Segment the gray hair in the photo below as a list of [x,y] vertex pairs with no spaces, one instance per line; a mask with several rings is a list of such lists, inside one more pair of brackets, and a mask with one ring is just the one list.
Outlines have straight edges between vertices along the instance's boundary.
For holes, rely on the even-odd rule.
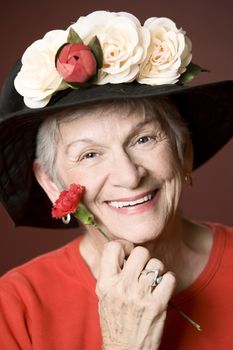
[[184,159],[184,152],[189,135],[189,131],[185,123],[175,105],[168,97],[160,97],[152,99],[130,99],[99,102],[94,104],[81,106],[73,108],[67,108],[59,112],[54,113],[44,121],[42,123],[38,131],[37,137],[36,156],[37,159],[48,176],[58,185],[63,187],[59,174],[56,168],[56,164],[57,152],[56,147],[61,136],[59,126],[62,123],[68,123],[87,114],[94,113],[98,115],[105,113],[112,113],[117,112],[123,115],[127,115],[135,111],[141,111],[145,117],[149,115],[155,116],[161,127],[167,135],[171,142],[171,146],[178,158],[181,166]]

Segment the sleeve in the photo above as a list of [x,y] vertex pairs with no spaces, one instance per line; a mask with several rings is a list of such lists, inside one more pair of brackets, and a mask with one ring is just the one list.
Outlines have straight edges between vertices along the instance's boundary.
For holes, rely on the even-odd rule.
[[0,286],[0,349],[19,350],[32,350],[33,348],[31,342],[30,335],[28,329],[28,324],[26,312],[26,309],[22,301],[17,296],[6,290]]

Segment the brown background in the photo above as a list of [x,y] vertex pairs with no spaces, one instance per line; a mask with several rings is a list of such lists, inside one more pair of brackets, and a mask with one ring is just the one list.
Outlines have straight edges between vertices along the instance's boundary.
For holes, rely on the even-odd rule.
[[[198,0],[194,1],[182,0],[175,1],[163,0],[151,1],[147,0],[89,1],[68,0],[62,1],[56,0],[22,0],[13,3],[4,1],[1,7],[1,19],[0,23],[1,41],[1,60],[0,83],[1,85],[7,72],[15,61],[30,43],[41,37],[48,31],[54,29],[64,29],[81,15],[85,15],[95,10],[126,11],[134,13],[142,22],[147,18],[153,16],[167,16],[174,20],[179,27],[183,27],[187,32],[193,43],[193,61],[209,68],[212,72],[203,74],[196,79],[194,83],[210,82],[219,80],[232,79],[233,52],[232,47],[232,26],[233,4],[232,0],[215,1],[211,0]],[[233,167],[232,163],[233,145],[233,140],[211,160],[194,174],[194,185],[192,189],[186,190],[183,199],[183,212],[192,219],[217,221],[233,225],[232,205],[233,201]],[[12,267],[21,263],[36,255],[60,246],[74,237],[78,232],[74,230],[69,231],[65,230],[61,231],[24,228],[14,228],[13,223],[0,205],[0,274]]]

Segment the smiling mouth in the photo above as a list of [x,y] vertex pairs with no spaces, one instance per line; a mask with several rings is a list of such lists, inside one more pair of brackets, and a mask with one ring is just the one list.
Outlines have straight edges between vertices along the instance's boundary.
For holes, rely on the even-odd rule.
[[152,191],[154,192],[149,193],[146,195],[134,201],[109,201],[108,203],[111,207],[116,208],[134,207],[145,203],[152,200],[154,197],[157,191]]

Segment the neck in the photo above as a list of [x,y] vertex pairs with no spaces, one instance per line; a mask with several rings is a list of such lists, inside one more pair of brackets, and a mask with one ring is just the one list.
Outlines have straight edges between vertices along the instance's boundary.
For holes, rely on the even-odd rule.
[[167,270],[169,270],[175,273],[177,280],[177,284],[176,293],[181,291],[193,283],[201,273],[207,262],[211,251],[213,239],[212,232],[208,227],[194,223],[184,219],[180,216],[176,216],[170,224],[165,232],[155,241],[147,243],[145,246],[150,252],[152,257],[155,257],[163,262]]

